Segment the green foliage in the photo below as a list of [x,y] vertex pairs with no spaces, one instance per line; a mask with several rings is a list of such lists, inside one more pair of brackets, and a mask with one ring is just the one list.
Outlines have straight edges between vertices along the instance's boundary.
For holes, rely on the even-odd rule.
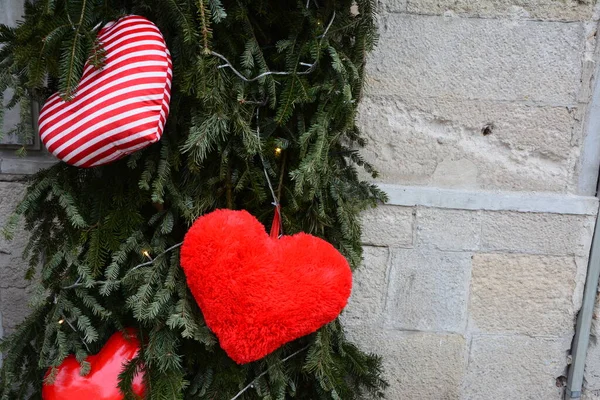
[[[112,165],[86,170],[60,163],[32,177],[29,188],[4,233],[9,237],[21,216],[32,236],[24,254],[31,265],[28,276],[39,283],[32,299],[33,312],[0,347],[5,356],[0,376],[0,399],[6,400],[38,398],[45,372],[72,353],[82,362],[88,354],[97,352],[114,330],[135,326],[144,345],[138,357],[122,371],[120,386],[128,399],[135,398],[128,385],[137,371],[145,371],[150,399],[230,399],[246,386],[250,387],[238,399],[360,399],[380,396],[384,385],[379,357],[364,353],[346,339],[338,320],[314,333],[289,344],[257,362],[239,367],[219,347],[187,287],[179,262],[178,246],[191,223],[200,215],[219,208],[247,209],[268,226],[274,210],[263,170],[263,161],[282,206],[284,233],[304,231],[325,238],[339,249],[355,268],[361,261],[359,212],[385,197],[376,187],[358,178],[357,165],[375,177],[375,171],[355,150],[365,144],[355,124],[356,108],[362,92],[365,56],[376,41],[372,0],[326,0],[317,2],[256,0],[40,0],[27,4],[24,19],[17,28],[0,27],[0,91],[14,87],[13,104],[30,99],[42,101],[56,90],[66,99],[74,95],[87,57],[98,68],[105,61],[101,44],[94,41],[97,25],[131,13],[143,15],[156,23],[164,33],[175,62],[171,111],[162,141]],[[142,251],[148,250],[156,259],[148,264]],[[356,2],[359,15],[349,12]]]

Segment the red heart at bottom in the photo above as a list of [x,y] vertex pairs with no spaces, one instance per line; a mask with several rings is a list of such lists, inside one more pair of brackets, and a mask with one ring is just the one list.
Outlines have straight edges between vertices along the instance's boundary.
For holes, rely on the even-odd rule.
[[[118,375],[122,372],[124,364],[134,358],[139,350],[139,343],[133,329],[127,329],[127,338],[120,332],[113,334],[98,354],[89,356],[85,359],[91,364],[90,372],[85,376],[80,376],[80,366],[74,355],[68,356],[58,368],[58,372],[53,384],[44,384],[42,390],[42,399],[47,400],[120,400],[124,398],[118,387]],[[142,399],[145,393],[142,375],[138,374],[134,379],[132,387],[134,393]]]
[[181,251],[181,263],[190,289],[202,311],[208,327],[216,334],[222,347],[233,360],[240,364],[258,360],[288,342],[311,333],[335,319],[346,305],[351,292],[352,276],[348,262],[331,244],[319,238],[302,233],[277,239],[268,236],[263,225],[246,211],[218,210],[197,219],[186,235]]

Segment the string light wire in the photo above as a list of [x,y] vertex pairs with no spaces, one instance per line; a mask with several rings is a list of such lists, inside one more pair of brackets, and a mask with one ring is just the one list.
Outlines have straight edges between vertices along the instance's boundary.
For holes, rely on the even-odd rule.
[[232,398],[229,400],[234,400],[238,399],[241,395],[249,389],[253,387],[254,383],[258,381],[261,377],[265,375],[271,370],[275,367],[282,364],[288,360],[294,357],[300,353],[308,349],[311,345],[307,345],[281,360],[281,361],[274,365],[273,365],[264,371],[250,382],[249,384],[240,391]]
[[[223,55],[211,50],[210,54],[223,60],[226,63],[217,68],[228,68],[232,70],[232,72],[245,82],[253,82],[270,75],[286,76],[287,75],[307,75],[313,72],[316,68],[317,64],[317,59],[312,64],[301,62],[298,64],[309,68],[307,70],[298,72],[276,71],[266,71],[252,78],[247,78],[233,66],[233,64]],[[336,17],[336,11],[334,10],[331,18],[323,34],[317,37],[322,40],[326,36],[332,25]]]

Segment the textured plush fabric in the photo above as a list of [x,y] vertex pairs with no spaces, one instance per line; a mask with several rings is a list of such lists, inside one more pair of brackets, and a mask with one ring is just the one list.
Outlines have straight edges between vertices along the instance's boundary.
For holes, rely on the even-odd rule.
[[42,141],[51,153],[69,164],[82,167],[91,167],[105,164],[132,153],[161,139],[169,108],[172,73],[171,58],[162,34],[152,22],[140,16],[129,16],[108,24],[97,35],[106,53],[106,60],[103,69],[97,69],[87,62],[75,96],[71,101],[65,102],[56,94],[50,97],[44,105],[39,115],[39,130]]
[[204,315],[207,325],[217,336],[221,346],[233,360],[240,364],[258,360],[288,342],[311,333],[336,318],[347,303],[351,291],[352,277],[347,260],[329,243],[321,239],[304,233],[273,239],[267,234],[263,225],[246,211],[218,210],[197,219],[186,236],[181,251],[181,263],[189,286]]
[[[58,372],[53,384],[44,384],[41,397],[45,400],[120,400],[124,398],[118,387],[118,375],[122,372],[124,364],[134,358],[139,350],[139,343],[135,335],[135,330],[129,328],[127,339],[120,331],[112,335],[103,348],[97,355],[89,356],[86,360],[91,364],[90,373],[83,377],[80,374],[80,365],[72,354],[58,367]],[[132,389],[135,394],[143,398],[145,391],[142,375],[137,375],[134,379]]]

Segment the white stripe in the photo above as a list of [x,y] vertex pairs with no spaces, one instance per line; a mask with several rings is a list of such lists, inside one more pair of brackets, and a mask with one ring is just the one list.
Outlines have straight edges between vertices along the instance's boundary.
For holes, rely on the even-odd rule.
[[123,27],[125,27],[134,24],[142,25],[146,25],[150,24],[154,26],[152,22],[143,17],[138,16],[133,18],[126,17],[118,20],[109,22],[103,26],[100,32],[102,36],[109,34],[116,29],[117,31]]
[[[75,149],[62,158],[63,161],[67,161],[91,146],[105,139],[123,132],[125,132],[131,128],[148,123],[152,123],[156,120],[156,116],[146,118],[133,121],[127,124],[121,125],[96,137],[92,138],[83,145]],[[69,140],[69,141],[53,151],[51,152],[56,156],[66,148],[86,135],[77,135]],[[136,110],[125,117],[129,117],[136,114],[140,110]],[[146,112],[149,110],[142,110],[142,112]]]
[[[85,98],[86,99],[105,89],[109,85],[113,85],[113,82],[109,82],[104,85],[98,85],[98,84],[110,79],[114,76],[131,69],[142,67],[146,67],[157,66],[164,67],[165,63],[153,61],[145,61],[136,63],[128,64],[105,75],[93,83],[95,84],[83,87],[79,90],[76,98],[72,102],[76,104],[84,99],[84,98],[78,97],[87,92],[90,88],[94,88],[94,92],[87,96]],[[44,106],[39,118],[41,119],[45,118],[48,113],[61,106],[65,103],[60,97],[56,97],[60,100],[54,104],[47,102]],[[154,77],[154,73],[159,75],[156,77],[163,77],[165,72],[159,71],[155,72],[147,72],[138,74],[134,76],[147,77]],[[129,76],[125,76],[114,82],[125,82],[130,79]],[[142,76],[142,74],[150,74],[146,76]],[[47,106],[53,104],[49,107]]]
[[[150,32],[146,31],[144,32],[138,32],[127,35],[124,36],[107,45],[103,46],[103,48],[106,52],[107,59],[115,52],[125,48],[125,46],[119,47],[115,49],[111,52],[109,50],[125,41],[129,40],[133,38],[144,37],[155,37],[159,39],[155,41],[159,45],[164,47],[164,40],[162,35],[158,32]],[[144,40],[136,40],[133,44],[139,44],[146,41]],[[150,38],[146,40],[151,40]]]
[[[80,105],[83,101],[79,101],[64,108],[45,119],[39,126],[39,130],[42,131],[41,138],[43,139],[54,131],[75,119],[80,118],[89,111],[99,107],[102,108],[102,104],[108,100],[125,94],[143,90],[160,89],[165,85],[159,83],[155,83],[151,84],[144,84],[136,85],[111,92],[95,100],[82,108],[78,108]],[[49,123],[77,107],[76,113],[69,114],[44,130],[44,127]]]
[[114,37],[120,34],[134,30],[141,29],[146,29],[160,33],[160,31],[155,25],[151,24],[150,25],[147,21],[143,21],[146,23],[135,23],[136,22],[125,24],[119,24],[119,29],[109,31],[99,36],[98,40],[103,43],[109,42]]
[[[108,164],[109,163],[116,160],[120,159],[122,156],[123,155],[119,153],[115,151],[115,152],[112,153],[107,157],[103,159],[102,160],[104,164]],[[91,164],[90,167],[93,167],[103,165],[103,164],[97,163],[93,163],[95,164]]]
[[[147,142],[139,144],[134,145],[129,148],[122,149],[118,149],[117,146],[130,142],[142,137],[150,135],[157,129],[155,128],[151,128],[119,140],[108,144],[101,148],[89,154],[84,158],[74,164],[75,166],[79,166],[86,163],[88,160],[92,159],[100,154],[102,154],[111,148],[114,148],[115,152],[123,154],[129,154],[128,151],[133,148],[139,147],[139,148],[147,146],[149,143]],[[97,165],[102,162],[104,158],[93,164]],[[72,157],[69,155],[69,159]]]
[[[124,54],[113,60],[108,60],[106,65],[103,70],[96,70],[96,73],[112,68],[112,66],[117,64],[125,60],[138,57],[145,58],[150,55],[163,56],[164,58],[165,54],[163,51],[159,50],[142,49]],[[87,81],[94,78],[97,75],[92,73],[88,75],[80,82],[79,87],[81,87],[85,85]],[[161,66],[167,61],[149,60],[145,60],[144,62],[160,63]],[[128,48],[134,47],[132,44]]]
[[[131,69],[143,67],[162,67],[166,66],[164,62],[153,60],[151,61],[142,61],[128,64],[106,74],[101,78],[96,80],[89,85],[86,83],[91,79],[95,79],[101,71],[87,76],[79,83],[76,96],[72,102],[76,102],[81,100],[80,96],[95,86],[97,91],[103,89],[98,84],[114,76]],[[39,118],[44,118],[45,114],[60,105],[56,103],[64,103],[58,94],[55,94],[47,100],[41,113]],[[159,51],[141,51],[123,56],[118,59],[118,62],[131,58],[135,58],[138,54],[159,53]],[[151,73],[161,73],[160,77],[162,77],[162,73],[157,71]]]
[[[104,114],[109,111],[115,110],[123,106],[139,103],[140,99],[134,98],[119,102],[99,110],[81,120],[64,131],[63,130],[44,144],[48,147],[52,146],[52,144],[68,135],[83,125],[99,116]],[[80,137],[85,136],[99,127],[103,125],[106,125],[123,118],[123,113],[119,114],[99,122],[81,132],[77,132],[76,137]],[[158,100],[162,97],[159,94],[154,96],[147,96],[142,100],[153,101]],[[142,112],[147,112],[146,107],[138,109]],[[66,147],[72,139],[61,147],[62,148]],[[157,108],[161,106],[154,106],[151,108]]]
[[[88,81],[96,78],[98,74],[111,68],[111,65],[114,65],[128,59],[139,57],[145,58],[149,56],[165,56],[165,52],[158,50],[152,50],[149,49],[143,50],[136,51],[122,55],[113,60],[108,60],[103,69],[96,69],[92,64],[87,64],[83,73],[83,78],[79,83],[77,89],[76,96],[80,95],[80,93],[85,91],[86,86],[85,86]],[[158,66],[165,66],[163,61],[154,60],[150,61],[143,61],[150,64],[143,65],[139,65],[140,62],[125,66],[120,67],[117,71],[123,71],[133,67],[146,66],[152,66],[154,62]],[[63,101],[56,93],[56,98],[52,99],[52,95],[45,103],[49,106],[53,104],[58,100]],[[109,73],[101,79],[93,83],[95,83],[104,81],[107,77],[114,75],[114,71]],[[90,73],[88,72],[93,69],[97,73]],[[126,46],[129,48],[134,46]],[[169,67],[170,63],[166,65]]]
[[79,85],[80,86],[89,79],[90,75],[93,71],[92,70],[99,72],[110,68],[114,65],[124,60],[138,56],[144,58],[151,56],[160,56],[164,58],[165,52],[161,50],[148,49],[135,51],[122,55],[115,59],[110,59],[114,54],[118,52],[118,49],[109,54],[106,55],[106,63],[100,70],[93,65],[86,62],[83,74],[82,73],[83,78]]

